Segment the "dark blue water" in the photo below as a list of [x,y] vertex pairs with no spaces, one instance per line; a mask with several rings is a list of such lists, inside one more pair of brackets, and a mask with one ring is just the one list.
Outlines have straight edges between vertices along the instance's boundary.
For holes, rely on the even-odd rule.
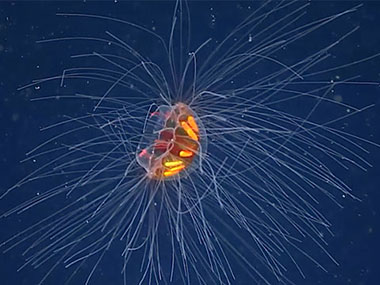
[[[156,31],[167,39],[171,23],[172,3],[150,2],[109,3],[99,2],[84,3],[60,2],[54,3],[40,2],[0,2],[0,162],[0,192],[4,191],[33,170],[33,162],[19,163],[28,151],[51,136],[47,133],[38,131],[42,127],[58,121],[63,115],[78,116],[91,110],[93,106],[80,102],[76,104],[62,100],[31,102],[31,98],[62,94],[58,84],[46,86],[40,85],[20,91],[16,89],[36,79],[59,74],[70,65],[69,56],[79,52],[90,52],[99,47],[92,43],[80,46],[65,42],[50,44],[36,44],[37,40],[72,35],[89,35],[100,37],[108,30],[124,39],[130,39],[137,50],[147,53],[158,61],[164,60],[154,44],[140,32],[123,26],[85,19],[74,19],[56,16],[60,12],[71,12],[101,14],[138,23],[147,27],[155,27]],[[349,185],[361,202],[346,199],[342,209],[321,203],[321,210],[333,225],[334,238],[328,238],[328,251],[341,263],[338,268],[314,247],[313,255],[319,257],[329,272],[325,273],[311,265],[306,265],[304,271],[307,279],[303,280],[292,268],[287,276],[297,284],[379,284],[380,224],[378,214],[380,199],[379,184],[380,162],[380,149],[369,144],[363,143],[370,153],[365,157],[374,166],[365,171],[354,169],[350,171],[334,168],[335,174]],[[378,31],[380,24],[380,2],[366,2],[358,11],[331,25],[331,28],[322,31],[287,54],[289,62],[300,57],[304,51],[316,45],[333,40],[336,34],[343,34],[359,24],[360,29],[333,49],[332,62],[324,68],[361,59],[380,52],[380,37]],[[221,39],[237,24],[250,14],[250,2],[190,2],[192,26],[192,50],[210,37]],[[350,104],[361,107],[375,103],[375,106],[349,120],[347,131],[374,142],[380,143],[380,87],[356,86],[343,89]],[[35,284],[42,274],[28,267],[20,272],[15,271],[24,263],[21,251],[17,249],[0,256],[0,284]],[[38,221],[41,213],[32,210],[28,216],[15,216],[1,222],[0,241],[23,229],[33,221]],[[379,59],[374,59],[347,69],[347,76],[360,75],[359,81],[380,82]],[[355,6],[357,2],[326,2],[312,4],[307,15],[310,20],[326,15],[333,14]],[[23,188],[12,194],[6,202],[0,201],[0,213],[25,200],[19,196],[30,197],[39,190]],[[116,265],[121,255],[116,251],[111,253],[100,274],[107,277],[118,276],[120,270]],[[65,271],[60,270],[45,284],[63,284]],[[249,279],[240,279],[238,275],[238,284],[253,284]],[[93,278],[91,284],[105,284],[103,279]],[[46,206],[45,210],[53,210],[60,207],[56,204]],[[85,86],[80,86],[80,90],[86,90]],[[321,119],[329,114],[321,114]]]

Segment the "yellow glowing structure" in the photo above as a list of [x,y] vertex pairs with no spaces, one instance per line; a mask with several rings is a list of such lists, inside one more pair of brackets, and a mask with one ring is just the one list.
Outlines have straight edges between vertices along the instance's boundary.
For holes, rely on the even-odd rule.
[[150,116],[146,123],[146,128],[138,149],[137,161],[147,172],[149,177],[153,179],[174,179],[175,177],[187,171],[191,168],[194,161],[199,155],[201,147],[200,142],[201,136],[199,123],[195,113],[185,103],[178,103],[173,106],[161,106],[154,112]]

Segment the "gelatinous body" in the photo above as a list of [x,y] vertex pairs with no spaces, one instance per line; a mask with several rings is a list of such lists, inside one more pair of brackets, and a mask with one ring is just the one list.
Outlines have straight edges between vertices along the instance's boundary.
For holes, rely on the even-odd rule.
[[183,103],[178,103],[172,106],[160,105],[156,111],[152,112],[147,120],[143,136],[137,149],[137,162],[147,171],[149,178],[159,180],[163,179],[168,180],[190,172],[191,170],[196,169],[200,161],[200,156],[205,147],[205,134],[199,119],[195,113],[190,107]]

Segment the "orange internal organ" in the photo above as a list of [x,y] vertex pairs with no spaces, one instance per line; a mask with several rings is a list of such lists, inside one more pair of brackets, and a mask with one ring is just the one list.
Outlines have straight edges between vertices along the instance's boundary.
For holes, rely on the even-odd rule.
[[[162,173],[166,177],[172,176],[178,174],[191,164],[194,154],[198,152],[199,145],[193,142],[198,142],[199,138],[199,129],[193,116],[185,114],[187,116],[182,116],[176,130],[176,134],[174,138],[173,146],[170,152],[173,160],[167,161],[162,164],[166,170]],[[185,119],[182,118],[185,117]]]
[[185,158],[187,158],[192,156],[195,154],[191,151],[187,150],[182,150],[179,152],[179,156]]
[[179,166],[173,167],[166,171],[164,171],[163,175],[167,177],[167,176],[171,176],[177,174],[181,171],[186,167],[185,165],[181,165]]
[[194,131],[187,122],[182,121],[181,124],[181,125],[188,135],[189,136],[193,139],[193,140],[198,141],[198,137]]
[[193,116],[188,116],[187,120],[188,122],[188,123],[194,132],[199,133],[199,129]]
[[155,179],[168,179],[173,178],[177,175],[182,173],[185,169],[189,168],[195,158],[199,152],[200,148],[200,140],[199,127],[197,123],[192,110],[186,105],[182,103],[178,103],[171,107],[165,107],[160,110],[170,108],[170,110],[165,112],[159,111],[153,112],[151,117],[157,119],[160,123],[155,130],[155,137],[151,145],[148,150],[142,149],[138,156],[144,156],[145,160],[149,161],[148,167],[145,167],[150,178]]

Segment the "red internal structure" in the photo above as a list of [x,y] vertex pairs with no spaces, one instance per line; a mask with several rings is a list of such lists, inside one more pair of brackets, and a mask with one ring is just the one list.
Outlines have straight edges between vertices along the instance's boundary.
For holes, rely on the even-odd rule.
[[189,170],[194,160],[198,156],[200,149],[200,134],[199,127],[196,121],[196,116],[192,110],[184,103],[178,103],[173,106],[161,106],[154,112],[150,116],[146,123],[147,127],[139,146],[137,160],[141,166],[145,168],[150,178],[155,179],[171,179]]

